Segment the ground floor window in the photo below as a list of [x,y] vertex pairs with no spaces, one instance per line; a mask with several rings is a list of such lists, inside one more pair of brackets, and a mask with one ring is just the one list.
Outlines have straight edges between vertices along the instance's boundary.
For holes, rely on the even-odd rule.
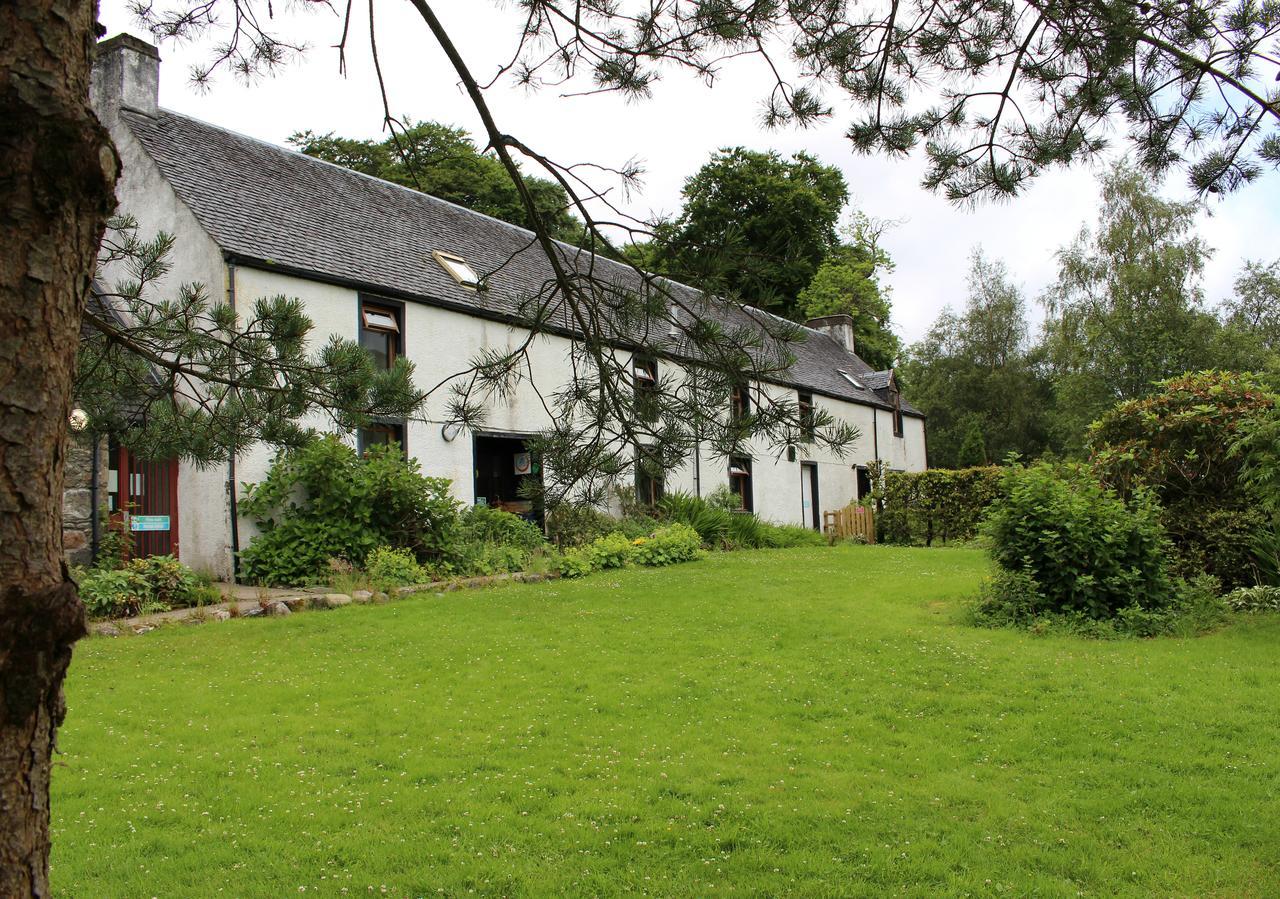
[[376,422],[358,431],[358,450],[362,455],[368,451],[371,446],[395,443],[400,447],[401,451],[407,455],[407,447],[405,439],[405,428],[403,423],[383,422]]
[[649,454],[639,451],[637,455],[635,467],[635,486],[637,503],[647,506],[656,506],[663,497],[664,493],[664,478],[657,461]]
[[754,509],[751,467],[751,458],[735,456],[729,459],[729,482],[731,494],[738,499],[738,508],[742,511],[750,512]]

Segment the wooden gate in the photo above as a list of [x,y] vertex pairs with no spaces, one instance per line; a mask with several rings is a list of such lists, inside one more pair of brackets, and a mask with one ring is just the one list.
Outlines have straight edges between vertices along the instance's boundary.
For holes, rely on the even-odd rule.
[[844,508],[823,513],[823,529],[825,534],[836,539],[859,538],[868,543],[876,543],[876,534],[874,512],[870,508],[858,506],[849,506]]
[[113,523],[130,534],[129,556],[135,558],[166,554],[179,555],[178,463],[176,459],[148,461],[135,456],[122,446],[113,445],[110,450],[108,494]]

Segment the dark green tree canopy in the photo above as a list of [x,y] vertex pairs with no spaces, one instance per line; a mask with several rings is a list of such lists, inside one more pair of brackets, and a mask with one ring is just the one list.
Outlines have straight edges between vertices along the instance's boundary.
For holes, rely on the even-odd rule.
[[797,298],[838,243],[837,224],[849,194],[841,171],[802,153],[786,159],[774,152],[758,152],[739,147],[720,151],[684,184],[684,207],[678,219],[658,227],[657,261],[664,272],[710,292],[759,307],[795,319]]
[[877,239],[885,224],[871,220],[865,213],[855,212],[853,224],[846,230],[847,241],[834,247],[815,273],[810,283],[796,298],[796,318],[801,321],[839,313],[849,314],[854,322],[854,336],[858,354],[869,364],[880,371],[893,367],[901,352],[901,341],[891,329],[890,287],[882,282],[881,275],[893,271],[894,263]]
[[[309,130],[292,134],[287,141],[302,153],[372,176],[400,184],[517,225],[532,228],[533,222],[515,185],[499,160],[480,151],[465,130],[433,122],[422,121],[395,128],[392,135],[381,141],[340,137],[331,132],[319,134]],[[529,176],[524,179],[534,201],[538,217],[553,238],[575,243],[582,239],[584,224],[571,213],[569,197],[562,186],[544,178]]]

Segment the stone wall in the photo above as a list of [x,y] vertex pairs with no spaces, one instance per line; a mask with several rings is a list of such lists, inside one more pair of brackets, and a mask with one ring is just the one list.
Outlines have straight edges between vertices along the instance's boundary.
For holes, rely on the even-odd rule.
[[[94,516],[92,483],[93,469],[92,462],[95,443],[88,436],[72,434],[68,440],[63,503],[63,542],[66,559],[69,565],[89,565],[93,560],[92,530]],[[105,503],[106,442],[101,440],[97,444],[100,455],[98,504]]]

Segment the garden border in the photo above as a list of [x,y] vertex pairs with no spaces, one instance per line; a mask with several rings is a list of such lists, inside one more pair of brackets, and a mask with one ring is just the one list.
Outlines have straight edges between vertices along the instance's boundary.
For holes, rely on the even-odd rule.
[[433,582],[394,588],[389,592],[354,591],[350,594],[339,593],[323,586],[294,589],[270,588],[224,583],[214,585],[226,598],[225,602],[175,609],[127,618],[98,620],[89,624],[90,635],[116,638],[126,633],[143,634],[169,624],[200,624],[209,621],[224,621],[233,618],[283,617],[298,611],[332,609],[351,604],[382,603],[424,593],[442,594],[463,589],[474,589],[508,583],[534,583],[557,578],[555,573],[517,572]]

